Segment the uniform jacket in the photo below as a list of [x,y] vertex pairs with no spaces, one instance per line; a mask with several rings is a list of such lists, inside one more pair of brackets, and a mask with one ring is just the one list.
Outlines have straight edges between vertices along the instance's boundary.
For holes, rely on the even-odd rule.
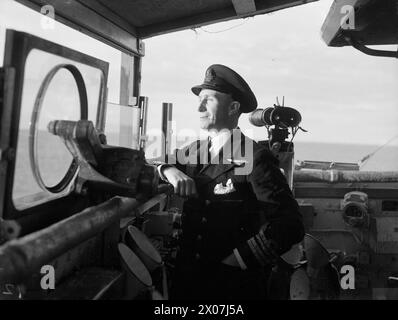
[[[195,181],[199,197],[189,199],[184,203],[182,223],[183,234],[181,241],[180,260],[187,262],[199,261],[209,263],[218,263],[235,251],[248,269],[272,265],[275,261],[275,255],[279,256],[289,250],[291,246],[300,242],[304,235],[304,229],[298,205],[291,191],[283,174],[278,167],[278,161],[272,153],[245,136],[239,131],[237,137],[234,133],[219,154],[220,164],[204,164],[203,156],[207,151],[207,140],[196,141],[184,148],[176,151],[169,161]],[[238,173],[245,165],[253,169],[244,174]],[[252,143],[252,153],[247,147],[247,143]]]

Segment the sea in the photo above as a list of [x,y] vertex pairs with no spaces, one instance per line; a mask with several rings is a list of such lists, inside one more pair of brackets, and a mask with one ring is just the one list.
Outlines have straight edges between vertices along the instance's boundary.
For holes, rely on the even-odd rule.
[[[72,160],[71,155],[59,137],[54,136],[45,131],[39,131],[36,139],[37,143],[35,152],[36,156],[32,156],[28,130],[20,130],[17,149],[16,168],[14,176],[13,198],[17,199],[31,195],[43,191],[37,181],[38,175],[45,186],[54,186],[64,177]],[[375,145],[369,145],[313,142],[295,142],[295,161],[303,161],[307,160],[320,161],[349,162],[357,164],[366,156],[373,154],[361,165],[360,170],[365,171],[398,171],[398,146],[388,146],[382,147]],[[108,144],[117,145],[118,139],[118,134],[107,134]],[[184,139],[178,139],[178,141],[184,141]]]

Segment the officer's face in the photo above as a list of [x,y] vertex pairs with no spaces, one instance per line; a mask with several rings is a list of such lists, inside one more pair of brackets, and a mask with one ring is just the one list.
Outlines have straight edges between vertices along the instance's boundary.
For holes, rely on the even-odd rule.
[[229,112],[229,107],[233,100],[231,95],[219,92],[209,89],[202,89],[199,95],[199,106],[198,110],[200,114],[200,123],[201,129],[209,130],[213,129],[220,130],[225,128],[229,128],[230,119]]

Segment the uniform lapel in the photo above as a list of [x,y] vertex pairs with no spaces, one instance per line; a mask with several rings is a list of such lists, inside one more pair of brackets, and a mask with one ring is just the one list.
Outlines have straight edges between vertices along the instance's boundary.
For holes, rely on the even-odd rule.
[[[240,132],[235,132],[226,143],[220,151],[218,155],[219,164],[215,163],[214,164],[210,163],[206,164],[200,171],[199,174],[207,174],[210,178],[204,184],[210,183],[216,179],[220,176],[229,171],[241,165],[234,161],[242,158],[241,154],[244,153],[245,143],[245,139],[249,139]],[[240,143],[233,143],[233,137],[240,137]],[[225,156],[223,155],[225,151]]]

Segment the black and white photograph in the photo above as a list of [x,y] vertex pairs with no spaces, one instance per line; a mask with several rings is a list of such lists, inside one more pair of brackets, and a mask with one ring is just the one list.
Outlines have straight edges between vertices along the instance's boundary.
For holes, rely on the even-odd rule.
[[145,314],[155,319],[252,317],[254,308],[292,300],[398,300],[398,0],[0,0],[0,300],[14,301],[75,300],[123,301],[126,306],[145,306]]

